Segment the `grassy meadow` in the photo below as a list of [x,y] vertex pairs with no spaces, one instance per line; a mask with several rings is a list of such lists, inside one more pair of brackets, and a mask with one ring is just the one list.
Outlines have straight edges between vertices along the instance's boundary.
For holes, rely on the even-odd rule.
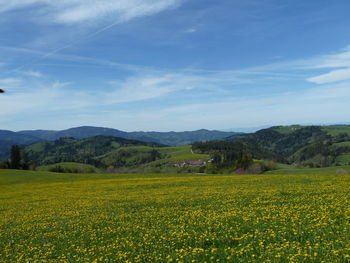
[[165,175],[161,174],[129,175],[95,174],[58,174],[46,172],[32,172],[0,170],[0,262],[269,262],[349,262],[350,254],[350,175],[322,174],[248,175],[244,176],[226,175]]

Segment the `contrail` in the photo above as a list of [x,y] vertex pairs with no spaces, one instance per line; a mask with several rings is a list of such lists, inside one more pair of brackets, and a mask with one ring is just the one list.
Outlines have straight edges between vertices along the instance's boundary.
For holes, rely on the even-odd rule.
[[21,66],[15,69],[14,71],[17,71],[22,69],[44,59],[56,54],[61,51],[75,45],[76,44],[85,40],[86,40],[90,39],[103,32],[111,28],[120,23],[120,21],[117,21],[100,29],[93,33],[92,33],[89,35],[78,40],[70,42],[70,43],[63,46],[52,51],[48,53],[43,55],[37,59],[36,59],[29,63]]

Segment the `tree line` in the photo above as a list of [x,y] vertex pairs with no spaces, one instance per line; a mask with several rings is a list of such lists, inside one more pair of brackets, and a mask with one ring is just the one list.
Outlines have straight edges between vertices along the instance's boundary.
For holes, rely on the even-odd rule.
[[28,157],[25,151],[18,146],[19,145],[15,145],[11,147],[10,153],[10,157],[8,160],[0,162],[0,169],[15,169],[28,170],[30,167]]

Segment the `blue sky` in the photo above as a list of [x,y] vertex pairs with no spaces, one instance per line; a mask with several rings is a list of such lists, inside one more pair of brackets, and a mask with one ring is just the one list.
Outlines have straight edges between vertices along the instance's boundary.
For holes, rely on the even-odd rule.
[[22,130],[27,129],[61,129],[83,125],[104,126],[128,131],[141,130],[171,131],[193,130],[202,128],[223,130],[274,125],[349,123],[350,79],[350,2],[346,0],[333,1],[319,0],[247,0],[243,1],[229,0],[18,0],[7,1],[0,0],[0,87],[8,92],[0,96],[0,129]]

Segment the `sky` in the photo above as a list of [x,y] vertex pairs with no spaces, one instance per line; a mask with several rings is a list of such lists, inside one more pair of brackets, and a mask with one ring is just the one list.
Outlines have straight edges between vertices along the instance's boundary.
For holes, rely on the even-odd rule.
[[0,95],[0,129],[14,130],[41,129],[57,130],[86,125],[108,127],[128,131],[179,131],[203,129],[229,130],[265,126],[299,124],[330,124],[350,122],[350,15],[350,1],[342,0],[185,0],[0,0],[0,88],[7,91]]

